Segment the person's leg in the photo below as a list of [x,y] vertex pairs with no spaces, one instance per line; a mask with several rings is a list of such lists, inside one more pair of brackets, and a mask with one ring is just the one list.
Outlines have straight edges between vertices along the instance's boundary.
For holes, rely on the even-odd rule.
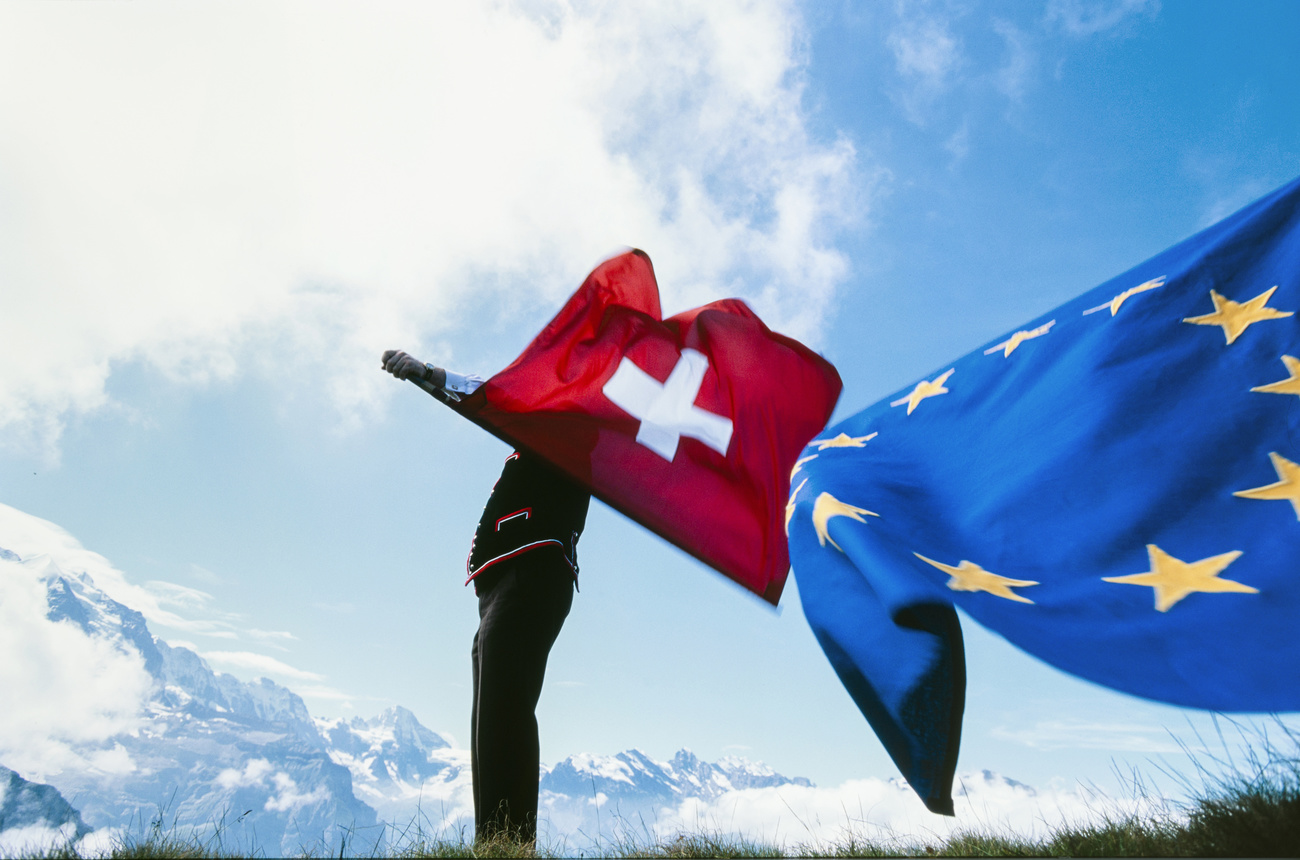
[[[479,680],[480,676],[479,657],[479,635],[476,630],[471,650],[472,670],[472,703],[470,737],[472,784],[475,818],[476,822],[485,820],[485,811],[481,805],[480,790],[478,734],[477,730],[479,703]],[[480,598],[480,615],[482,616],[483,608],[482,601]]]
[[526,842],[535,839],[540,753],[535,709],[540,697],[547,658],[571,606],[573,594],[573,575],[563,561],[544,553],[528,553],[502,573],[480,595],[480,625],[477,637],[474,726],[472,730],[476,810],[476,834],[480,839],[505,832]]

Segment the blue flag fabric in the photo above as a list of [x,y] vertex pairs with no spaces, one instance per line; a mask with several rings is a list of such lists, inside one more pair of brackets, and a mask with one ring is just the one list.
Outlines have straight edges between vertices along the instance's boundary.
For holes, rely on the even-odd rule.
[[932,810],[949,813],[964,696],[964,660],[954,604],[1019,647],[1062,670],[1124,692],[1177,705],[1225,711],[1300,710],[1300,181],[1296,181],[1137,267],[828,429],[806,448],[793,473],[787,519],[793,568],[808,622],[842,681],[909,782]]

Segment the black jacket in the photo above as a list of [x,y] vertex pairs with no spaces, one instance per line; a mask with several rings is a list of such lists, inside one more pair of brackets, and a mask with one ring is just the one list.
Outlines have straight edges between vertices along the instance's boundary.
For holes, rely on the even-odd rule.
[[517,451],[510,455],[485,507],[474,537],[467,565],[469,580],[498,563],[532,551],[560,552],[576,575],[578,570],[576,546],[585,524],[590,498],[589,492],[531,454]]

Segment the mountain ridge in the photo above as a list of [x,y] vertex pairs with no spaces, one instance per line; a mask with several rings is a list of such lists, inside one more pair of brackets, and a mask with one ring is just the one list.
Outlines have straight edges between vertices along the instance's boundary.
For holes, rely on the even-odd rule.
[[[46,588],[46,621],[71,627],[128,655],[138,655],[151,682],[138,729],[82,746],[83,752],[114,755],[119,765],[115,773],[65,772],[51,776],[48,788],[75,816],[74,836],[96,829],[169,825],[193,833],[221,831],[224,840],[251,849],[291,854],[331,845],[362,853],[383,850],[392,828],[417,824],[422,831],[462,836],[473,821],[470,755],[421,723],[410,710],[395,704],[374,717],[314,718],[299,695],[266,677],[247,682],[214,670],[197,652],[153,635],[143,614],[104,593],[87,572],[64,570],[51,557],[33,554],[26,558],[0,546],[0,564],[16,564]],[[691,799],[708,801],[742,788],[784,785],[811,786],[809,779],[784,777],[763,764],[732,756],[712,764],[683,749],[664,762],[635,749],[611,755],[575,754],[538,773],[543,816],[576,822],[610,799],[620,808],[654,811]]]

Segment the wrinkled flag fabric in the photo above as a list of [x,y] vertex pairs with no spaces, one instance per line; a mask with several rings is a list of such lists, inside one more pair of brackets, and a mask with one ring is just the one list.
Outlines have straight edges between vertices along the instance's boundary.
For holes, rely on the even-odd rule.
[[662,320],[657,283],[647,254],[631,250],[599,265],[547,326],[515,361],[465,398],[448,405],[513,446],[535,453],[590,490],[598,498],[775,605],[790,569],[784,524],[790,471],[806,442],[825,427],[841,390],[841,381],[833,365],[799,342],[769,330],[743,301],[728,298]]
[[1081,678],[1141,697],[1203,709],[1268,712],[1300,709],[1300,365],[1300,188],[1299,180],[1125,273],[830,428],[807,446],[792,477],[791,554],[806,617],[839,676],[903,773],[932,810],[950,812],[964,694],[964,658],[954,605],[1027,652]]

